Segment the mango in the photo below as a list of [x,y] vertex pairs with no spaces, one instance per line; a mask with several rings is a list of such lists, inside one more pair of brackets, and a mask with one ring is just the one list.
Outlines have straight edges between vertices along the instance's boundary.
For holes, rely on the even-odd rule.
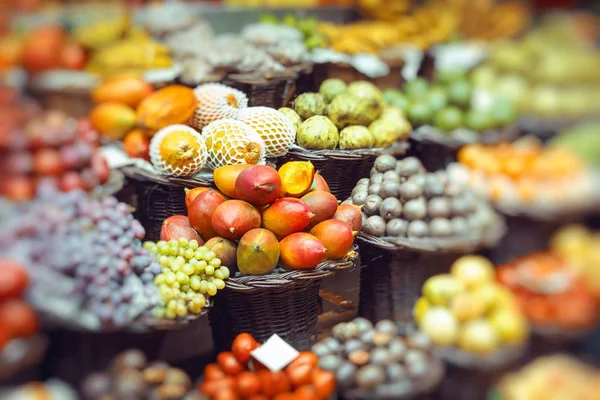
[[242,171],[239,175],[235,183],[236,197],[257,206],[263,206],[271,203],[280,197],[281,191],[281,179],[276,169],[265,165],[254,165]]
[[310,229],[320,223],[333,217],[337,210],[338,204],[336,197],[329,192],[319,191],[311,191],[300,199],[306,203],[306,204],[313,215],[308,228]]
[[298,232],[285,237],[280,243],[280,259],[282,263],[286,268],[295,270],[302,269],[313,269],[322,261],[326,251],[325,247],[321,241],[311,234],[303,232]]
[[269,230],[274,233],[276,237],[280,240],[291,234],[302,231],[307,228],[313,215],[308,207],[302,200],[290,197],[286,197],[277,200],[264,210],[262,217],[262,227]]
[[135,111],[130,107],[126,105],[114,102],[110,102],[100,104],[94,107],[89,114],[89,118],[93,128],[107,138],[115,140],[120,140],[135,127],[136,121]]
[[352,230],[348,224],[340,220],[330,219],[320,223],[310,230],[310,233],[322,242],[326,249],[325,260],[332,260],[343,259],[350,250],[354,242],[354,236]]
[[249,231],[243,235],[239,242],[237,250],[237,263],[239,271],[245,275],[263,275],[272,272],[276,267],[279,260],[280,252],[279,242],[273,233],[265,229],[257,228]]
[[215,184],[220,191],[226,195],[230,197],[236,197],[236,191],[235,184],[239,175],[246,169],[253,164],[236,164],[234,165],[228,165],[217,168],[213,171],[213,175]]
[[232,240],[239,240],[247,232],[261,226],[261,214],[250,204],[241,200],[229,200],[220,204],[215,210],[211,219],[213,228],[218,235]]

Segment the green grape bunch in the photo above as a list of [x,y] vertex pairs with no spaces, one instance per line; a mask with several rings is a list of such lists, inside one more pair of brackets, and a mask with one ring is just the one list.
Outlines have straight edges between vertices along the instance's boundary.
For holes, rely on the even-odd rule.
[[162,269],[162,273],[155,276],[154,281],[158,289],[162,302],[154,311],[154,317],[160,319],[164,318],[173,319],[186,316],[190,313],[198,315],[208,303],[209,298],[225,287],[225,281],[230,275],[229,269],[221,264],[221,260],[205,246],[200,246],[198,241],[181,238],[177,240],[150,242],[145,242],[144,247],[155,256]]

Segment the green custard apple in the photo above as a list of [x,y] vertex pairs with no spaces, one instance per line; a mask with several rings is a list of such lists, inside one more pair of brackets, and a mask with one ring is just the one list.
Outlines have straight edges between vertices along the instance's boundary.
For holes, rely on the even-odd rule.
[[302,122],[302,120],[298,114],[292,109],[287,107],[283,107],[277,110],[283,114],[286,118],[292,125],[293,126],[295,131],[297,132]]
[[408,137],[412,128],[409,122],[405,120],[403,121],[391,119],[378,119],[369,125],[369,129],[375,140],[375,147],[389,147],[397,141],[409,139]]
[[340,132],[339,143],[339,148],[343,150],[362,149],[368,148],[372,148],[375,143],[375,139],[369,129],[363,126],[353,125],[345,128]]
[[327,149],[335,149],[338,144],[340,136],[337,128],[326,116],[313,116],[303,122],[298,130],[296,140],[299,145],[306,149],[318,150]]
[[319,93],[323,95],[327,102],[331,102],[335,97],[341,94],[346,90],[347,86],[345,82],[340,79],[334,78],[324,80],[319,89]]
[[375,102],[370,101],[357,97],[346,92],[333,99],[328,108],[327,113],[329,117],[339,130],[351,125],[360,125],[367,126],[376,119],[378,118],[383,108]]
[[327,109],[327,105],[325,99],[322,94],[316,93],[304,93],[297,97],[294,101],[294,109],[298,114],[301,118],[305,120],[313,116],[318,115],[325,115]]

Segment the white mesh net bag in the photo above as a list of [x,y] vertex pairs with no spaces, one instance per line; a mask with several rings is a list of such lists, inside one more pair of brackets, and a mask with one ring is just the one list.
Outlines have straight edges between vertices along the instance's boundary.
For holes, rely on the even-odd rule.
[[255,164],[264,163],[265,153],[265,146],[264,142],[258,134],[248,125],[242,122],[231,119],[223,119],[211,123],[203,129],[203,134],[208,154],[207,164],[212,170],[225,165],[246,164]]
[[212,122],[222,119],[231,118],[236,118],[239,110],[247,107],[248,103],[247,97],[243,92],[221,84],[215,83],[209,83],[198,86],[193,90],[199,102],[198,107],[189,121],[191,125],[200,130]]
[[150,145],[150,154],[151,162],[159,173],[172,176],[188,176],[197,173],[203,166],[207,159],[208,153],[202,135],[189,126],[177,124],[166,127],[158,131],[152,139]]
[[252,127],[263,140],[265,144],[265,153],[266,157],[279,157],[284,156],[295,141],[296,136],[296,132],[294,127],[284,115],[274,109],[266,107],[250,107],[239,111],[238,119]]

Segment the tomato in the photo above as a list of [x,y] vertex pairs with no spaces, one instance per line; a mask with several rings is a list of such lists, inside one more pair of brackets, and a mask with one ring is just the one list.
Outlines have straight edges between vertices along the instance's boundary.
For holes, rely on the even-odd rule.
[[304,352],[300,352],[298,356],[288,365],[288,368],[292,368],[301,365],[309,364],[313,369],[317,366],[318,362],[318,357],[314,353],[307,351],[302,351]]
[[294,393],[294,400],[320,400],[317,394],[317,392],[314,386],[309,385],[305,385],[297,389]]
[[334,374],[328,371],[317,369],[313,371],[311,379],[312,385],[316,388],[317,396],[321,399],[327,399],[332,396],[335,390],[336,383]]
[[263,393],[270,397],[276,396],[277,394],[289,392],[291,388],[289,379],[285,373],[283,372],[259,371],[257,374],[260,380]]
[[234,376],[239,374],[245,370],[244,366],[238,362],[238,361],[235,357],[232,352],[221,352],[217,357],[217,363],[220,368],[228,375],[232,375]]
[[35,333],[38,329],[38,319],[37,315],[29,305],[23,301],[18,299],[9,299],[0,303],[0,321],[9,331],[13,336],[20,337],[26,337]]
[[234,355],[239,362],[244,364],[247,363],[250,358],[250,353],[258,347],[259,347],[259,343],[258,343],[253,336],[247,333],[240,333],[234,340],[232,344],[232,351]]
[[226,377],[226,375],[217,364],[209,364],[205,367],[204,372],[204,379],[205,381],[209,381],[221,379]]
[[199,385],[199,390],[200,392],[212,397],[219,391],[228,390],[234,391],[236,386],[234,378],[230,377],[223,378],[210,381],[205,381]]
[[21,297],[29,283],[29,277],[26,271],[18,264],[10,260],[0,260],[0,298],[11,297]]
[[314,367],[309,364],[304,364],[302,365],[291,365],[286,368],[285,371],[287,374],[293,387],[297,388],[301,386],[309,384],[311,382],[311,378]]
[[238,400],[241,398],[240,397],[234,390],[230,389],[219,390],[216,394],[215,393],[212,397],[213,400]]
[[236,379],[237,390],[240,395],[245,398],[255,395],[260,394],[261,390],[261,385],[260,381],[258,377],[255,373],[249,372],[243,372],[237,376]]

